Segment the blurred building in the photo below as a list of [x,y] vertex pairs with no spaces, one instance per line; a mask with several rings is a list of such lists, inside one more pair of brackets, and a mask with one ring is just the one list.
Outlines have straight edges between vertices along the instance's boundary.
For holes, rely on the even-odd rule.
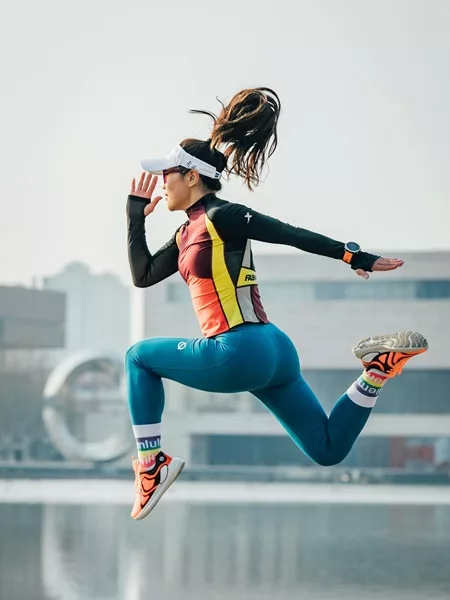
[[[383,391],[376,408],[360,439],[344,464],[356,466],[384,466],[433,470],[436,460],[444,463],[450,432],[450,252],[401,253],[405,266],[394,272],[373,274],[368,281],[358,277],[344,263],[300,252],[286,255],[256,255],[256,267],[263,304],[270,319],[289,334],[298,348],[304,375],[328,411],[336,400],[360,374],[361,369],[351,352],[352,346],[364,337],[403,330],[418,330],[427,337],[431,348],[427,353],[409,363],[402,376],[390,382]],[[166,381],[167,398],[164,430],[165,448],[186,457],[191,464],[312,464],[297,449],[277,422],[251,394],[225,395],[203,393]],[[199,329],[191,304],[187,287],[178,274],[145,291],[145,337],[162,336],[200,336]]]
[[[111,396],[111,374],[105,366],[104,356],[117,357],[117,371],[122,369],[124,353],[130,342],[130,291],[113,275],[93,275],[87,266],[75,263],[67,266],[61,273],[44,280],[44,289],[0,288],[0,399],[3,407],[0,425],[0,461],[52,459],[58,456],[62,446],[50,447],[50,439],[43,422],[43,391],[50,373],[65,358],[74,363],[74,371],[63,385],[67,396],[56,413],[71,434],[83,442],[100,442],[124,428],[131,433],[123,393],[120,394],[120,402],[112,403]],[[67,393],[78,381],[82,388],[75,399]],[[81,366],[81,354],[87,360],[98,355],[100,359]],[[66,430],[61,425],[58,432],[61,438]]]
[[58,274],[45,278],[43,287],[47,290],[56,290],[65,293],[67,298],[66,337],[65,349],[67,354],[82,350],[98,350],[118,353],[122,356],[130,342],[130,291],[128,287],[124,286],[116,276],[111,274],[94,275],[86,264],[78,263],[70,263]]
[[65,341],[64,329],[65,319],[65,294],[54,291],[49,291],[9,286],[0,286],[0,349],[7,350],[27,350],[55,348],[63,348]]
[[30,458],[54,457],[55,453],[51,447],[41,419],[42,403],[42,390],[45,380],[49,356],[65,346],[65,324],[66,296],[62,292],[15,287],[0,286],[0,401],[2,409],[0,423],[0,461],[26,460]]

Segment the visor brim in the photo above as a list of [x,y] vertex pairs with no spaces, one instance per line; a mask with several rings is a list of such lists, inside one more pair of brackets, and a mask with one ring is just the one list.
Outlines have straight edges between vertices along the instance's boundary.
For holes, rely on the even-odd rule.
[[167,158],[159,158],[155,159],[141,159],[141,166],[143,170],[152,174],[157,175],[162,175],[163,171],[178,166],[174,162]]

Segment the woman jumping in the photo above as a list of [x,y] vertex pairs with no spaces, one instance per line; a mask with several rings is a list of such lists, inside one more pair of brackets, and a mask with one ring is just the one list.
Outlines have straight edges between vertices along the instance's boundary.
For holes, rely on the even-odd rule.
[[[222,173],[234,174],[243,178],[250,190],[259,183],[262,168],[277,147],[277,124],[280,112],[278,94],[267,88],[246,89],[234,96],[217,117],[205,111],[191,111],[208,115],[215,120],[209,140],[186,139],[173,149],[166,158],[142,160],[143,172],[138,183],[133,179],[127,206],[129,259],[134,285],[141,288],[153,286],[178,271],[188,286],[203,337],[198,339],[151,338],[133,345],[127,352],[125,365],[129,406],[138,452],[134,467],[136,478],[136,500],[131,515],[137,521],[147,516],[184,467],[182,459],[171,457],[161,450],[161,423],[164,406],[163,377],[202,391],[222,393],[250,392],[265,404],[301,450],[317,463],[326,466],[335,465],[346,457],[363,428],[386,381],[400,374],[403,367],[410,358],[428,349],[427,340],[417,332],[404,332],[368,338],[357,345],[352,351],[363,364],[363,373],[337,401],[328,417],[317,398],[302,376],[297,351],[288,336],[268,320],[261,301],[251,247],[251,240],[291,246],[304,251],[346,262],[358,275],[367,279],[370,271],[390,271],[403,266],[403,260],[379,257],[362,251],[356,242],[343,243],[256,212],[249,207],[219,199],[216,194],[221,190]],[[152,255],[147,247],[144,221],[163,197],[152,198],[158,175],[162,175],[168,210],[186,212],[187,219],[165,246]]]

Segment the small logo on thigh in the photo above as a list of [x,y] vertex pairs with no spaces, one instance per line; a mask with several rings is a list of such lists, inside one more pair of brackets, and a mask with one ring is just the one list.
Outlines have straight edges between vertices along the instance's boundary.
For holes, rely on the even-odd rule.
[[179,342],[177,346],[177,350],[183,350],[185,349],[187,345],[186,342]]

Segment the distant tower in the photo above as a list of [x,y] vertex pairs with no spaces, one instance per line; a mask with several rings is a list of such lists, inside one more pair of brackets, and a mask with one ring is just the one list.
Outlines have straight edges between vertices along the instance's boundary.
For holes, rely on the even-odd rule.
[[123,285],[115,275],[109,274],[93,275],[88,266],[82,263],[75,262],[68,265],[58,274],[44,279],[44,289],[64,291],[67,297],[66,338],[66,351],[71,353],[81,350],[101,350],[121,354],[125,352],[130,343],[130,289]]

